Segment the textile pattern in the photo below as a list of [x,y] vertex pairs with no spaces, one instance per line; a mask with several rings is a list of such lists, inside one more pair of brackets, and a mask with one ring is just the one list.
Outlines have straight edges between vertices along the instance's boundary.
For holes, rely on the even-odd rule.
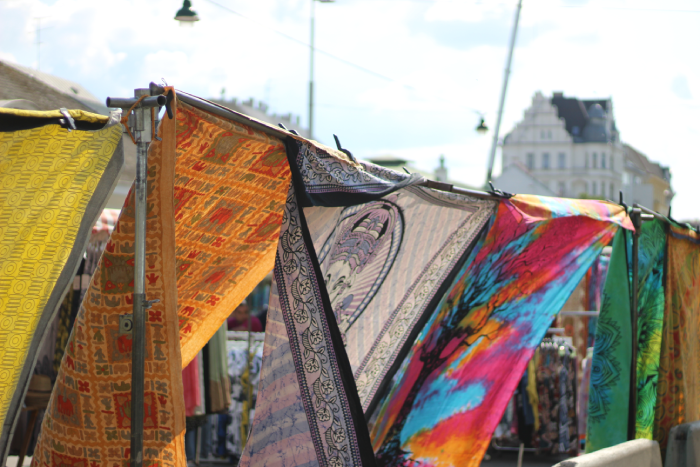
[[526,196],[517,196],[500,204],[495,219],[486,236],[477,245],[417,339],[396,378],[396,382],[381,406],[372,438],[379,465],[406,466],[478,466],[491,436],[530,358],[557,313],[596,257],[613,236],[619,224],[628,224],[623,211],[610,204],[591,201],[569,201]]
[[408,187],[370,202],[344,208],[313,207],[304,210],[320,265],[321,271],[353,371],[365,413],[372,412],[373,399],[393,374],[392,367],[410,345],[426,314],[434,308],[469,248],[494,211],[496,202],[436,191],[419,187]]
[[[585,449],[590,452],[626,441],[628,436],[628,418],[631,353],[633,341],[637,343],[637,412],[635,416],[636,438],[652,439],[664,310],[664,288],[663,283],[666,237],[665,229],[659,220],[654,220],[643,225],[639,234],[637,313],[638,335],[634,341],[631,334],[629,296],[632,289],[632,235],[627,235],[624,242],[615,240],[611,262],[611,271],[603,293],[604,299],[597,330],[592,365],[588,436]],[[613,271],[612,261],[619,262]]]
[[700,419],[700,345],[697,332],[700,327],[700,235],[686,229],[671,226],[667,239],[667,267],[665,283],[666,294],[662,340],[654,426],[654,440],[658,441],[663,451],[667,448],[669,432],[673,426]]
[[[40,437],[32,461],[32,467],[51,467],[66,465],[81,467],[127,465],[130,457],[131,393],[131,334],[120,334],[119,316],[133,313],[133,282],[135,210],[133,191],[127,197],[116,226],[93,276],[73,327],[42,426]],[[166,467],[185,466],[183,437],[185,426],[178,326],[173,211],[173,185],[175,154],[175,121],[165,118],[160,127],[161,141],[154,141],[149,147],[146,243],[146,295],[149,300],[161,300],[146,311],[146,335],[144,422],[144,465]]]
[[596,330],[595,343],[591,368],[587,426],[586,447],[587,453],[627,441],[627,435],[629,408],[631,345],[632,340],[631,331],[630,296],[626,242],[627,232],[621,231],[615,237],[602,298],[602,303]]
[[[267,332],[273,337],[269,339],[266,332],[265,350],[258,402],[251,435],[239,465],[298,465],[307,463],[334,467],[358,465],[369,465],[366,452],[362,452],[360,444],[368,435],[352,376],[341,367],[347,360],[323,283],[319,280],[318,267],[302,213],[292,185],[287,199],[275,264],[270,304],[268,310]],[[276,353],[275,357],[281,360],[269,376],[265,359],[268,353],[268,341],[273,352],[278,352],[281,346],[291,355],[291,360]],[[283,322],[287,339],[277,337],[277,328]],[[293,445],[294,449],[291,453],[288,448]]]
[[[120,170],[123,159],[120,144],[121,131],[117,126],[108,126],[98,131],[68,131],[55,124],[35,124],[35,119],[47,116],[52,112],[32,112],[1,109],[3,121],[27,128],[19,131],[0,131],[0,268],[2,275],[0,282],[0,422],[2,429],[0,440],[0,461],[4,462],[13,428],[22,405],[30,375],[33,371],[42,338],[50,325],[77,268],[93,222]],[[74,114],[76,119],[93,120],[103,127],[109,118],[81,112]],[[118,156],[112,159],[118,149]]]
[[359,162],[341,151],[305,142],[289,141],[288,151],[293,162],[292,169],[295,173],[295,177],[303,183],[303,189],[297,193],[301,207],[318,206],[336,207],[341,206],[350,206],[374,200],[399,189],[424,181],[425,179],[417,174],[407,175],[367,162]]
[[223,119],[180,102],[177,118],[177,161],[175,169],[174,205],[179,327],[184,367],[210,339],[236,306],[243,300],[273,267],[277,243],[290,177],[290,171],[284,143],[246,126]]
[[[642,225],[639,238],[638,269],[638,318],[637,391],[636,438],[653,439],[654,412],[656,404],[665,299],[663,278],[666,248],[666,230],[661,221],[655,219]],[[632,256],[628,247],[628,258]]]

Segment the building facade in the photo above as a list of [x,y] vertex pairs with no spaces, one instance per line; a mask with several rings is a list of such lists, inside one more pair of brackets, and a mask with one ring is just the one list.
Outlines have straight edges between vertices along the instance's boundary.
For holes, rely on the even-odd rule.
[[[641,153],[627,144],[622,143],[616,126],[611,99],[585,100],[565,96],[560,92],[555,92],[551,98],[545,97],[540,91],[533,96],[531,107],[525,110],[523,118],[504,139],[502,145],[502,161],[503,173],[508,173],[510,165],[517,164],[559,196],[575,198],[593,198],[618,200],[621,190],[628,204],[639,203],[663,213],[668,211],[673,194],[670,184],[670,172],[668,168],[651,162]],[[509,187],[496,183],[497,188],[509,191]]]

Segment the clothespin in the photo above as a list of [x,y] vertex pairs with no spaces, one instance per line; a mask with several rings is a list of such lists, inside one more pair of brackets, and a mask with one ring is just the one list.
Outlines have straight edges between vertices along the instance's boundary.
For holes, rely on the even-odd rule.
[[59,119],[59,123],[65,128],[69,131],[77,129],[74,120],[66,108],[60,108],[59,111],[64,117],[63,119]]

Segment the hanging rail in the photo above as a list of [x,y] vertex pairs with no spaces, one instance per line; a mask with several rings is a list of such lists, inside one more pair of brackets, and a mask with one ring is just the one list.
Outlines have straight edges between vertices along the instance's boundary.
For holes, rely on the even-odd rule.
[[[290,137],[300,140],[309,141],[304,138],[289,131],[252,118],[221,105],[193,95],[177,89],[177,95],[178,99],[188,104],[213,114],[245,125],[274,137],[284,139]],[[510,196],[503,194],[487,192],[456,187],[451,184],[426,179],[426,181],[418,184],[432,189],[454,193],[483,199],[500,200],[506,199]],[[164,88],[152,82],[150,85],[151,94],[156,94],[164,92]]]

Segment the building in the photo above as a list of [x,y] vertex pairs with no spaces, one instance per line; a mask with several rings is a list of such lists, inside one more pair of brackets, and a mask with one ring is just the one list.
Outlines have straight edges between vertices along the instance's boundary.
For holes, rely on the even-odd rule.
[[[574,97],[566,97],[560,92],[555,92],[551,98],[545,97],[540,91],[533,96],[531,107],[525,110],[523,118],[504,139],[502,145],[502,161],[503,173],[509,172],[509,165],[518,164],[558,196],[578,198],[619,199],[618,193],[622,190],[627,204],[637,202],[663,213],[668,211],[673,194],[670,184],[670,172],[668,168],[651,162],[641,153],[627,144],[622,143],[615,121],[611,99],[582,100]],[[497,187],[505,191],[519,192],[499,178],[495,180]]]
[[527,168],[522,163],[515,161],[504,168],[499,176],[493,180],[494,186],[497,189],[512,193],[530,194],[534,195],[554,197],[559,196],[546,185],[533,176]]

